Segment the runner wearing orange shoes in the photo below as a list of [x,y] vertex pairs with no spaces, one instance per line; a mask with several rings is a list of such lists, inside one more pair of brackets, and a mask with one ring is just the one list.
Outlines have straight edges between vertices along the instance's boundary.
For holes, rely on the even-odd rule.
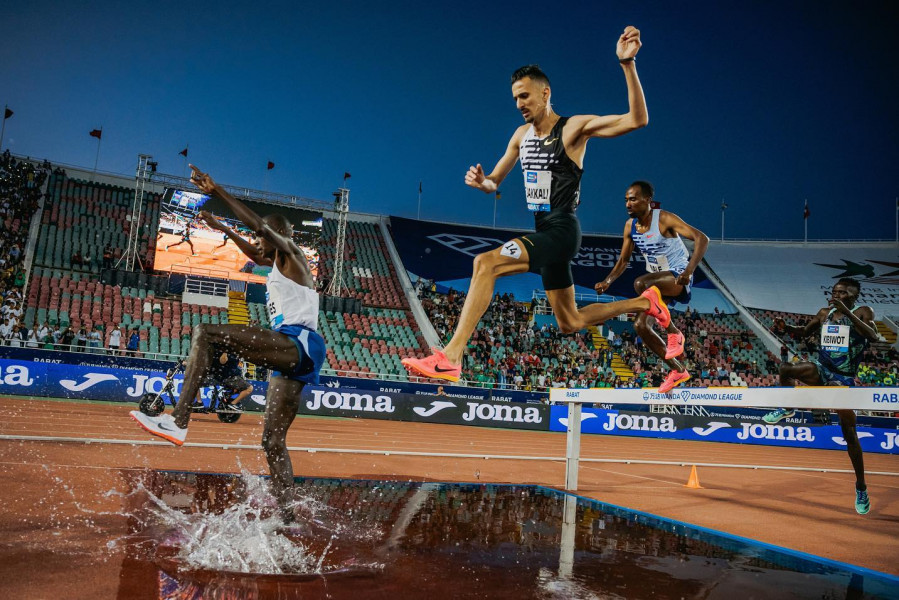
[[587,142],[593,137],[618,137],[648,124],[648,113],[644,96],[636,70],[635,57],[641,46],[640,32],[629,25],[618,39],[616,52],[627,83],[629,111],[622,115],[580,115],[562,117],[554,112],[550,102],[551,92],[549,80],[536,64],[523,67],[512,74],[512,94],[525,122],[513,135],[504,154],[488,176],[480,164],[471,167],[465,177],[465,184],[489,194],[493,193],[520,159],[528,208],[535,213],[535,233],[521,236],[475,258],[472,280],[454,335],[444,350],[436,350],[425,359],[407,358],[401,362],[413,373],[454,382],[460,378],[462,360],[469,338],[489,305],[497,278],[530,271],[538,271],[562,333],[572,333],[626,312],[647,312],[666,326],[670,316],[659,291],[652,287],[635,299],[606,304],[593,304],[580,309],[576,305],[570,262],[580,249],[581,231],[575,212],[580,200],[580,181]]
[[[646,261],[647,273],[637,278],[633,284],[639,294],[654,286],[667,299],[687,304],[691,296],[692,277],[707,248],[709,240],[704,233],[686,223],[674,213],[650,207],[655,191],[650,183],[637,180],[627,188],[625,199],[626,210],[630,218],[625,222],[622,249],[618,260],[609,275],[594,287],[600,295],[626,270],[635,246],[639,248]],[[684,352],[684,334],[671,322],[658,324],[667,331],[667,345],[654,330],[648,313],[641,313],[635,323],[636,331],[655,354],[664,360],[671,370],[659,389],[662,394],[689,380],[690,376],[683,364],[676,358]],[[690,255],[681,237],[694,241],[693,255]]]

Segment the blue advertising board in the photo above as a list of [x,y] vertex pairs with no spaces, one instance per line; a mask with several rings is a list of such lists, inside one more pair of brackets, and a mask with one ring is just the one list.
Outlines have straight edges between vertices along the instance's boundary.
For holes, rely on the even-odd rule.
[[[0,346],[0,359],[28,362],[142,371],[163,372],[172,366],[173,362],[86,352],[66,352],[14,347]],[[385,392],[424,395],[438,394],[438,385],[418,383],[344,377],[323,374],[320,379],[322,385],[326,387],[340,387],[346,389],[360,389]],[[518,402],[537,403],[546,402],[547,393],[512,390],[477,388],[447,385],[443,386],[446,395],[454,398],[489,400],[500,402]]]
[[[58,398],[84,399],[120,402],[137,402],[146,392],[159,393],[165,385],[165,372],[161,370],[134,370],[97,366],[70,365],[66,364],[0,359],[0,394]],[[256,405],[260,411],[264,408],[267,382],[251,381],[255,389],[244,405]],[[175,379],[175,399],[180,392],[183,379],[179,374]],[[211,390],[205,387],[201,392],[203,400],[208,400]]]
[[[750,444],[838,450],[846,450],[846,444],[839,425],[798,425],[781,423],[776,425],[744,419],[704,417],[586,408],[582,408],[581,428],[582,434],[594,434]],[[858,435],[863,451],[876,453],[899,454],[899,430],[863,427],[858,427]],[[550,431],[568,431],[568,406],[551,406]]]

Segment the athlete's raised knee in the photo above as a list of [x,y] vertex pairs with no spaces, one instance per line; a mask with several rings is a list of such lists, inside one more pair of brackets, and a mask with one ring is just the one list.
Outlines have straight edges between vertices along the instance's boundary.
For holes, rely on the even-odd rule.
[[479,254],[475,257],[473,265],[474,275],[479,276],[495,275],[497,271],[497,267],[500,263],[499,256],[495,251],[488,252]]
[[570,334],[578,332],[584,328],[584,324],[579,320],[574,320],[558,316],[557,314],[557,321],[559,329],[562,334]]

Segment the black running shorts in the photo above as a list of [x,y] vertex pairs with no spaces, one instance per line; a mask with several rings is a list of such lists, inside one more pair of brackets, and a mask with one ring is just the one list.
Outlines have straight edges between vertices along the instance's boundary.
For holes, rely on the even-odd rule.
[[581,243],[581,229],[577,217],[572,212],[560,212],[546,216],[541,222],[537,232],[519,237],[529,255],[530,271],[540,273],[545,290],[564,289],[574,285],[570,262],[578,253]]

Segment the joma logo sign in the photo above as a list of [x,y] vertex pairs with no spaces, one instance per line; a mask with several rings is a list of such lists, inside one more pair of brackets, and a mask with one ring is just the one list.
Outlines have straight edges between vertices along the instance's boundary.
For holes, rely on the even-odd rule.
[[491,421],[538,423],[542,422],[538,408],[533,407],[525,407],[509,405],[504,405],[496,406],[489,404],[483,404],[475,402],[467,402],[468,408],[462,418],[466,421],[472,421],[476,419]]
[[815,441],[810,427],[793,427],[777,425],[742,423],[742,431],[737,433],[737,438],[743,440],[751,438],[757,439],[776,440],[799,441]]
[[675,432],[677,429],[672,418],[668,417],[659,418],[654,416],[632,415],[611,413],[607,415],[608,421],[601,427],[606,431],[611,431],[616,429],[623,430],[657,431],[670,432]]
[[318,390],[312,390],[312,398],[305,403],[307,408],[314,411],[322,408],[364,412],[372,412],[393,413],[395,409],[389,396],[379,396],[375,397],[370,394],[365,394]]

